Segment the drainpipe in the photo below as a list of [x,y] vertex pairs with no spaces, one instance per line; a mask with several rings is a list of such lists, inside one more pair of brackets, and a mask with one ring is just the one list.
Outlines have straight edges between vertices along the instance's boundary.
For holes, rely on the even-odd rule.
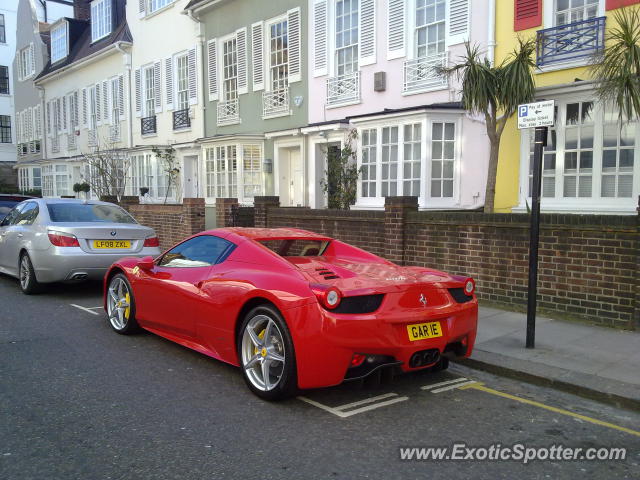
[[41,153],[42,159],[48,156],[47,153],[48,144],[47,143],[47,117],[45,97],[45,88],[42,86],[34,85],[37,90],[38,90],[40,99],[41,109],[41,115],[42,115],[40,119],[42,127],[41,130],[42,134]]
[[488,13],[487,57],[492,67],[495,61],[496,33],[495,31],[496,27],[496,0],[489,0]]
[[128,127],[127,138],[127,144],[128,148],[132,148],[133,141],[133,137],[132,130],[133,120],[131,98],[131,58],[130,54],[125,51],[122,47],[120,42],[115,44],[116,49],[123,55],[124,59],[124,64],[126,72],[127,91],[128,91],[126,106],[127,112],[127,123]]
[[205,67],[204,69],[205,61],[205,42],[203,28],[204,30],[203,23],[194,15],[193,10],[186,10],[186,15],[193,21],[198,24],[199,32],[197,38],[200,52],[199,61],[201,78],[200,83],[202,95],[201,94],[202,102],[202,137],[206,137],[206,118],[205,111],[206,113],[205,91],[204,87],[206,78]]
[[39,0],[39,2],[42,6],[44,11],[44,23],[48,23],[47,6],[46,0]]

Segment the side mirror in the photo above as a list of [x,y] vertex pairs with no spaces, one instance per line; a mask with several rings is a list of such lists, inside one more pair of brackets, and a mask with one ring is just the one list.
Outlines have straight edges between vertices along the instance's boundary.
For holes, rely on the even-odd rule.
[[154,261],[153,257],[149,256],[147,256],[138,260],[137,265],[140,269],[144,271],[148,271],[152,270],[155,264]]

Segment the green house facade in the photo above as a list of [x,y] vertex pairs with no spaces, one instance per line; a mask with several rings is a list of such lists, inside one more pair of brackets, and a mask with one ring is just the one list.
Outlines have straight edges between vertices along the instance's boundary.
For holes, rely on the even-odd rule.
[[215,204],[216,198],[235,197],[242,203],[252,203],[255,195],[280,195],[282,205],[305,205],[304,139],[300,131],[308,122],[308,89],[305,41],[307,37],[307,3],[300,0],[280,0],[276,2],[267,2],[260,0],[231,0],[221,1],[193,0],[185,10],[200,22],[205,62],[203,66],[203,79],[205,102],[205,138],[201,140],[204,165],[203,179],[204,194],[208,204]]

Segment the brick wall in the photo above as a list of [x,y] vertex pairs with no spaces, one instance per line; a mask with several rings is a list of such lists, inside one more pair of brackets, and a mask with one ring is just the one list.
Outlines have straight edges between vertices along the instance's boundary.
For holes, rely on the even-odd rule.
[[[205,230],[205,204],[203,198],[185,198],[182,204],[177,205],[173,204],[140,204],[137,197],[123,197],[120,203],[140,224],[153,228],[159,237],[161,250],[165,250],[187,237],[199,232]],[[114,202],[114,198],[105,198],[101,200]]]
[[[418,212],[416,199],[409,197],[388,197],[383,211],[359,211],[314,210],[306,208],[280,208],[277,197],[257,197],[255,201],[255,226],[302,228],[334,237],[401,264],[432,267],[456,274],[469,275],[476,278],[479,298],[498,303],[525,308],[527,301],[529,227],[529,216],[525,214],[487,214],[476,212]],[[541,220],[538,296],[539,310],[611,326],[640,329],[640,234],[638,216],[543,214]]]

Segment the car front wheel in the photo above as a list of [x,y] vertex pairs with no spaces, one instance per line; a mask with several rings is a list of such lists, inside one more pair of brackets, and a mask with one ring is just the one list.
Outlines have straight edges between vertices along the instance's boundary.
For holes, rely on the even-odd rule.
[[19,265],[19,280],[21,289],[24,294],[28,295],[36,293],[40,290],[40,285],[36,278],[32,263],[28,254],[27,253],[23,253],[20,258]]
[[297,385],[296,362],[293,344],[289,330],[280,313],[270,305],[261,305],[251,310],[245,318],[242,324],[238,348],[243,376],[248,386],[255,395],[267,400],[280,400],[291,396],[295,393]]
[[107,310],[109,321],[112,327],[117,333],[124,334],[130,334],[136,332],[139,328],[135,316],[135,302],[130,284],[126,277],[122,273],[118,273],[111,278],[107,290]]

